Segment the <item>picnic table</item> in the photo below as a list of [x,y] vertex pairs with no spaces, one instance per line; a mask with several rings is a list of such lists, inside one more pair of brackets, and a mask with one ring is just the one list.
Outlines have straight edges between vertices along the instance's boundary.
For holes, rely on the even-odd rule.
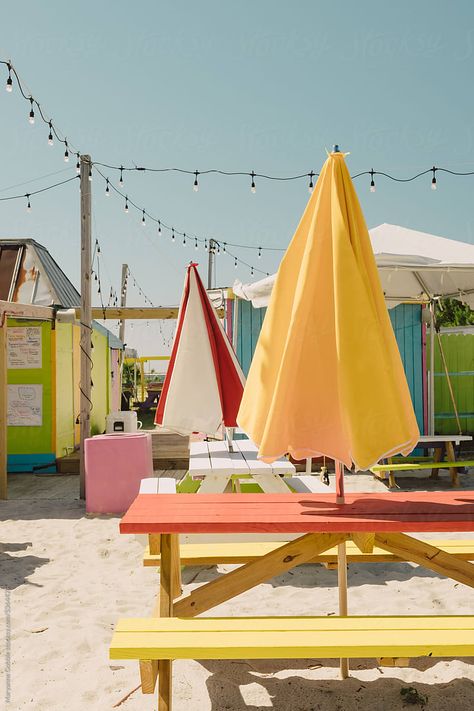
[[[448,468],[450,473],[453,487],[459,485],[458,468],[464,466],[462,460],[456,460],[455,446],[460,446],[463,442],[472,441],[472,436],[459,434],[455,435],[421,435],[414,450],[419,449],[434,449],[434,457],[414,457],[410,456],[403,458],[396,457],[388,458],[385,463],[372,468],[372,472],[378,477],[383,479],[388,476],[390,489],[396,487],[395,473],[401,471],[431,469],[430,479],[438,478],[440,468]],[[443,461],[445,454],[447,459],[445,464]]]
[[[334,494],[202,494],[139,494],[121,521],[120,532],[126,534],[149,534],[150,546],[158,544],[161,555],[160,589],[154,617],[119,621],[111,645],[111,659],[140,659],[142,690],[152,694],[159,675],[159,711],[171,709],[171,672],[173,659],[329,657],[412,656],[428,655],[439,656],[474,655],[474,617],[467,616],[327,617],[317,618],[299,617],[293,608],[289,618],[194,618],[220,604],[334,547],[349,541],[368,554],[374,546],[394,554],[394,559],[411,561],[474,588],[474,565],[431,543],[415,538],[407,534],[430,531],[468,532],[474,528],[474,492],[451,492],[397,492],[390,496],[375,494],[348,494],[344,504],[335,504]],[[269,532],[301,534],[297,538],[199,587],[180,599],[179,576],[180,555],[178,533],[228,534]],[[254,614],[268,612],[258,609],[259,599],[256,595]]]
[[232,479],[236,480],[238,490],[240,478],[252,478],[265,493],[288,493],[288,487],[282,477],[295,475],[295,466],[283,458],[269,464],[257,459],[258,447],[249,439],[231,441],[231,448],[228,441],[205,441],[191,442],[190,449],[189,474],[194,479],[200,478],[203,480],[199,490],[199,494],[222,493],[231,487]]

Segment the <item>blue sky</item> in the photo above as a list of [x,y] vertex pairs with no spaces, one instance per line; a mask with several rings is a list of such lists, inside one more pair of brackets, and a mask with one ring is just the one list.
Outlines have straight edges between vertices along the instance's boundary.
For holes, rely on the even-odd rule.
[[[199,2],[84,2],[73,5],[53,0],[43,4],[26,0],[8,7],[8,28],[0,41],[0,58],[11,58],[29,89],[72,144],[97,161],[203,170],[213,168],[286,175],[318,170],[335,141],[352,154],[347,159],[352,173],[373,168],[403,177],[435,165],[461,171],[474,169],[474,94],[471,87],[474,67],[474,5],[467,1],[336,2],[247,0],[237,3],[203,0]],[[252,195],[248,177],[201,177],[199,193],[192,191],[193,176],[127,174],[123,190],[151,213],[189,234],[257,246],[286,247],[308,199],[307,180],[284,183],[257,181],[257,194]],[[141,286],[155,304],[173,304],[179,301],[186,263],[195,258],[205,274],[206,254],[157,235],[156,225],[141,226],[139,213],[124,214],[122,200],[105,197],[103,181],[94,178],[94,234],[101,243],[103,290],[118,286],[122,261],[128,263]],[[473,179],[438,174],[437,192],[430,191],[430,177],[405,185],[378,178],[376,194],[370,194],[367,176],[355,182],[369,228],[386,221],[474,243]],[[74,174],[74,163],[64,164],[60,146],[47,146],[47,127],[27,124],[28,106],[17,94],[0,91],[0,196],[27,192]],[[30,236],[45,244],[76,285],[79,281],[79,190],[75,182],[33,199],[29,215],[22,200],[0,203],[1,237]],[[217,264],[217,285],[252,280],[249,268],[234,269],[233,260],[222,255]],[[153,350],[159,328],[134,325],[127,340]],[[278,264],[278,253],[265,253],[261,260],[246,250],[235,250],[238,256],[271,273]],[[8,187],[67,169],[63,172],[8,191]],[[144,303],[132,286],[129,295],[131,305]]]

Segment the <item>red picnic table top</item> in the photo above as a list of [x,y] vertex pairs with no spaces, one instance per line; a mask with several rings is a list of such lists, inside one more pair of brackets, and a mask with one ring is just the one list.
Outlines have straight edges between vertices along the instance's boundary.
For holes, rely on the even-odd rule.
[[474,531],[474,491],[451,491],[446,492],[402,492],[382,494],[372,493],[347,494],[345,504],[336,504],[334,493],[318,494],[140,494],[134,501],[120,523],[120,533],[286,533],[362,531],[372,532],[389,531],[412,532],[435,531]]

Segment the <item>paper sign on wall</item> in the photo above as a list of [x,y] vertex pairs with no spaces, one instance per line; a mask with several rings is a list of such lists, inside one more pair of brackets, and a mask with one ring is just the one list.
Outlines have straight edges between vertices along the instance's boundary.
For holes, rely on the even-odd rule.
[[42,368],[42,331],[41,327],[13,327],[7,329],[8,363],[8,368],[15,369]]
[[8,399],[7,422],[8,426],[42,426],[42,406],[43,386],[39,384],[18,384],[16,385],[8,385]]

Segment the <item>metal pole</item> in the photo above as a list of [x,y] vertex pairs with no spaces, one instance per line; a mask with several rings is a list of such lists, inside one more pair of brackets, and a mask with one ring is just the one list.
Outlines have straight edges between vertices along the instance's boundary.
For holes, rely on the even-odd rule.
[[212,290],[213,286],[213,279],[215,252],[215,241],[211,238],[209,239],[208,258],[208,284],[207,288]]
[[80,439],[80,498],[85,499],[85,472],[84,445],[85,439],[90,438],[91,386],[91,346],[92,324],[91,297],[91,183],[90,179],[91,159],[89,155],[82,155],[80,167],[81,219],[81,321],[80,344]]

